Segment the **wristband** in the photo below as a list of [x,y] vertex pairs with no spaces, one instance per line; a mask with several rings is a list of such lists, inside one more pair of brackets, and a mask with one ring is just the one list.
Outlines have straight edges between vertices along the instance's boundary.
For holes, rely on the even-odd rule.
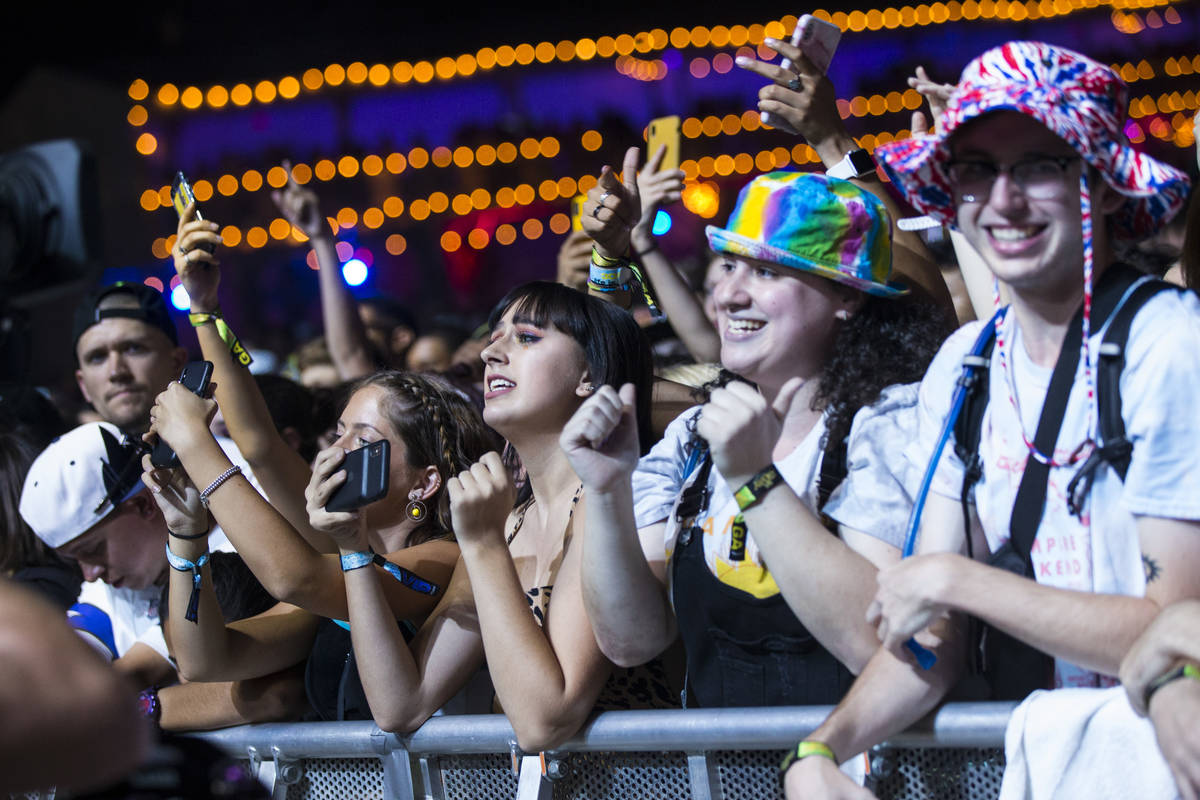
[[796,762],[810,756],[820,756],[828,759],[836,765],[838,762],[831,748],[822,742],[810,740],[802,740],[790,751],[781,764],[780,769],[781,778],[785,775],[788,769]]
[[212,494],[226,482],[235,475],[241,473],[241,466],[235,465],[229,468],[215,479],[209,486],[200,493],[200,502],[207,508],[209,504],[209,500]]
[[162,710],[157,688],[151,687],[141,692],[138,697],[138,708],[142,716],[150,720],[157,726],[160,722]]
[[188,318],[193,327],[199,327],[211,321],[215,324],[220,338],[224,341],[239,364],[245,367],[249,367],[253,360],[248,351],[243,347],[235,334],[224,320],[221,311],[217,309],[211,312],[196,312],[188,314]]
[[1144,704],[1148,710],[1152,696],[1161,688],[1174,681],[1185,677],[1200,681],[1200,667],[1189,663],[1176,668],[1154,680],[1148,687],[1146,691]]
[[210,555],[207,551],[194,561],[178,556],[171,551],[169,542],[165,545],[166,556],[169,564],[173,569],[183,572],[191,572],[193,585],[185,615],[185,620],[196,623],[198,618],[198,606],[202,576],[201,569],[210,560]]
[[768,465],[757,473],[733,494],[740,510],[744,511],[759,503],[771,490],[784,481],[773,463]]
[[433,596],[440,592],[440,586],[424,579],[412,572],[389,561],[369,548],[367,550],[341,554],[340,561],[343,572],[359,569],[373,563],[384,570],[405,587],[422,594]]
[[620,257],[611,257],[602,255],[593,245],[591,257],[592,263],[602,267],[609,267],[623,265],[628,260]]
[[177,533],[168,528],[167,532],[170,537],[176,538],[182,540],[197,540],[205,537],[209,535],[211,529],[207,529],[201,533],[188,535]]

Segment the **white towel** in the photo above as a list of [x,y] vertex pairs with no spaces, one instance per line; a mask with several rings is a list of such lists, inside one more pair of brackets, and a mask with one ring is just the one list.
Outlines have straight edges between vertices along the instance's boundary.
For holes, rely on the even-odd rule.
[[1179,797],[1170,772],[1158,748],[1151,723],[1133,713],[1122,687],[1107,689],[1074,688],[1035,692],[1015,709],[1007,727],[1005,747],[1007,763],[999,800],[1132,800],[1174,800]]

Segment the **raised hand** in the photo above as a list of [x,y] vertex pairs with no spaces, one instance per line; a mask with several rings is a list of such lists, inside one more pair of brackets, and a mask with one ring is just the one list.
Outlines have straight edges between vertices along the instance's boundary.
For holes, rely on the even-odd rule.
[[622,175],[620,180],[609,166],[604,166],[596,185],[589,191],[582,210],[581,218],[584,230],[595,243],[599,252],[606,257],[615,258],[623,257],[629,249],[630,233],[642,216],[641,200],[636,176],[640,150],[632,146],[625,154]]
[[606,492],[620,481],[628,482],[637,464],[639,449],[636,414],[636,387],[628,382],[618,391],[610,386],[602,386],[579,408],[564,427],[560,437],[560,444],[575,472],[588,491]]
[[[956,88],[953,84],[938,83],[929,78],[923,66],[917,66],[914,76],[907,78],[908,85],[924,96],[929,103],[935,132],[941,134],[941,119],[949,100]],[[923,111],[917,109],[912,116],[911,129],[915,133],[928,131],[929,123]]]
[[558,251],[556,281],[579,291],[586,292],[591,260],[592,241],[585,231],[571,231]]
[[[219,261],[215,255],[215,248],[221,244],[221,237],[218,232],[219,225],[214,221],[196,219],[195,203],[190,203],[179,219],[176,234],[176,241],[172,250],[174,266],[189,297],[192,311],[207,312],[215,310],[218,305],[218,287],[220,278]],[[211,246],[214,252],[203,249],[205,245]]]
[[345,512],[327,511],[325,506],[339,487],[345,483],[348,474],[340,468],[347,452],[337,445],[320,451],[313,464],[312,474],[305,492],[306,508],[311,528],[329,535],[342,549],[363,550],[367,545],[365,532],[360,524],[362,509]]
[[732,489],[736,489],[773,461],[773,451],[781,433],[782,423],[804,381],[800,378],[791,378],[783,386],[772,405],[757,390],[742,382],[734,382],[713,391],[708,402],[703,406],[696,428],[697,433],[708,441],[714,464]]
[[[217,410],[217,403],[209,397],[200,397],[176,381],[172,381],[163,392],[159,394],[150,412],[151,426],[146,438],[156,435],[166,441],[177,452],[185,451],[197,437],[210,436],[209,425]],[[210,390],[215,386],[210,383]]]
[[515,490],[509,471],[496,452],[492,451],[485,454],[468,469],[447,481],[453,529],[457,540],[464,545],[481,543],[492,537],[502,541],[505,522],[515,500]]
[[658,210],[663,206],[676,202],[681,198],[684,178],[683,170],[659,170],[666,153],[666,145],[662,145],[648,160],[643,169],[637,176],[637,183],[642,207],[641,216],[631,233],[634,249],[640,252],[653,246],[653,224]]
[[287,185],[281,190],[276,190],[271,193],[271,197],[285,219],[311,239],[329,232],[325,218],[320,211],[316,193],[299,185],[292,176],[291,163],[285,160],[282,165],[288,174]]
[[801,49],[781,40],[769,38],[764,41],[767,46],[791,61],[790,68],[784,69],[781,65],[746,57],[738,57],[735,62],[739,67],[760,75],[771,82],[759,91],[758,110],[774,115],[776,126],[788,132],[803,136],[810,145],[819,150],[822,144],[848,135],[838,112],[834,87],[828,77],[814,66]]
[[142,481],[150,489],[155,500],[163,514],[167,529],[176,534],[187,537],[202,535],[210,530],[208,511],[200,500],[200,494],[183,469],[161,469],[153,466],[148,453],[142,456],[143,472]]

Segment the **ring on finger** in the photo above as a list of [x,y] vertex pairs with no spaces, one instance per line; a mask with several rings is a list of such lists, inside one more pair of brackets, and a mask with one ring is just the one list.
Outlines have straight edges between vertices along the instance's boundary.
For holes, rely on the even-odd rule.
[[592,214],[593,218],[598,219],[598,215],[599,211],[605,208],[602,203],[599,203],[593,210]]
[[797,91],[801,90],[802,86],[801,82],[798,76],[792,78],[788,81],[786,85],[789,89],[793,91]]
[[603,205],[605,200],[613,193],[609,190],[605,190],[601,195],[598,201],[599,205]]

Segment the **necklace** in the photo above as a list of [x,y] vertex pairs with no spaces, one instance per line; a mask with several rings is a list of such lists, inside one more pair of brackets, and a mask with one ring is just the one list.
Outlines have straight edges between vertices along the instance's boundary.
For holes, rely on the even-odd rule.
[[[505,544],[510,545],[517,535],[523,524],[527,510],[533,503],[535,499],[532,493],[529,498],[517,509],[517,517],[513,530],[508,536]],[[571,507],[568,516],[568,524],[572,518],[575,508],[583,490],[583,483],[581,482],[574,495],[571,501]]]

